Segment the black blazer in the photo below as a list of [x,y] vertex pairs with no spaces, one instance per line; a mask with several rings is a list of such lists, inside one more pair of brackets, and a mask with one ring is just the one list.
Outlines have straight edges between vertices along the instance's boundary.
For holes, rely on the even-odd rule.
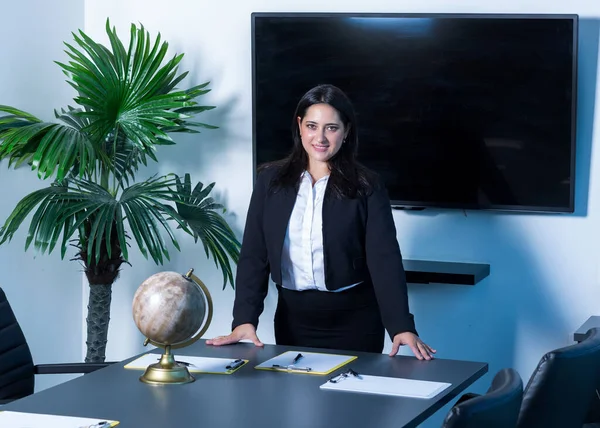
[[[374,287],[383,322],[391,338],[397,333],[409,331],[416,334],[413,315],[409,312],[406,281],[389,199],[385,187],[380,180],[368,197],[349,199],[339,199],[328,195],[329,186],[326,190],[322,210],[325,283],[328,290],[335,290],[362,281],[371,282]],[[264,300],[267,294],[269,272],[275,284],[281,284],[281,255],[288,224],[296,198],[295,189],[270,190],[269,186],[277,170],[272,167],[264,170],[258,175],[249,206],[236,275],[236,287],[232,329],[247,322],[257,326],[259,317],[264,308]]]

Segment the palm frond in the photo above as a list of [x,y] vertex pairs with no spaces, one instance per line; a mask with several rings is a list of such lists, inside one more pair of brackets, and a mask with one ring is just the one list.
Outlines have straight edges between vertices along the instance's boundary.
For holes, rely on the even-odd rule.
[[86,173],[93,173],[98,159],[102,157],[102,153],[80,128],[81,121],[74,116],[74,110],[64,111],[60,114],[56,113],[57,117],[65,122],[65,124],[44,122],[27,113],[5,106],[0,106],[0,112],[6,112],[10,115],[0,116],[0,159],[9,158],[9,165],[27,163],[31,164],[32,168],[37,170],[39,176],[45,179],[55,174],[58,181],[62,181],[71,170],[76,169],[79,177]]
[[[62,185],[52,185],[52,186],[35,191],[23,198],[17,205],[7,219],[5,223],[0,230],[0,244],[12,240],[15,233],[27,217],[35,208],[37,206],[45,200],[50,199],[57,195],[67,191],[66,187]],[[28,237],[25,248],[26,250],[29,246],[31,241]]]
[[112,51],[105,48],[80,31],[78,36],[74,36],[78,47],[67,45],[71,61],[67,64],[58,63],[71,78],[70,83],[80,95],[74,100],[85,108],[79,115],[87,118],[91,124],[85,129],[95,138],[101,139],[111,132],[121,131],[137,146],[138,150],[153,158],[154,146],[170,138],[163,129],[182,128],[186,118],[192,117],[175,110],[182,108],[195,106],[193,99],[205,93],[206,90],[165,91],[165,88],[173,89],[173,82],[180,81],[181,75],[177,77],[177,68],[183,55],[176,55],[161,66],[168,50],[168,43],[161,42],[160,33],[152,45],[150,37],[143,27],[137,28],[132,25],[130,35],[130,43],[126,51],[114,30],[107,21],[106,30],[112,47]]
[[177,186],[176,201],[177,212],[188,226],[196,243],[199,239],[202,243],[207,257],[212,256],[217,267],[223,272],[223,289],[229,282],[234,287],[234,280],[230,260],[237,264],[239,256],[240,243],[227,223],[216,210],[224,210],[221,204],[217,204],[208,196],[214,186],[214,182],[204,188],[202,183],[197,183],[192,190],[190,174],[185,174],[184,178],[176,177]]
[[[92,39],[82,31],[73,34],[74,43],[65,43],[68,62],[56,62],[68,78],[67,82],[77,91],[74,100],[78,105],[54,113],[61,124],[47,123],[27,113],[8,106],[0,106],[0,110],[10,114],[0,117],[0,159],[9,158],[9,165],[30,164],[40,177],[46,179],[56,174],[56,179],[60,181],[76,170],[80,179],[86,171],[90,177],[96,168],[113,172],[122,187],[130,182],[120,183],[121,179],[131,180],[138,164],[147,162],[147,157],[157,162],[155,146],[174,144],[170,134],[184,132],[197,133],[200,128],[213,129],[217,127],[192,119],[196,116],[215,107],[199,105],[197,98],[209,92],[208,82],[185,89],[176,89],[177,85],[187,76],[187,72],[179,73],[178,68],[184,55],[178,53],[167,59],[168,43],[162,40],[159,33],[153,41],[143,26],[131,25],[129,46],[125,47],[107,19],[106,26],[110,46],[106,47]],[[122,136],[128,141],[122,145]],[[120,153],[118,148],[124,149],[125,153]]]
[[[16,231],[28,215],[33,212],[25,247],[26,251],[32,245],[43,254],[52,252],[62,234],[61,254],[64,258],[67,243],[75,233],[79,232],[84,251],[88,258],[85,263],[97,262],[104,250],[111,256],[110,239],[114,225],[124,260],[128,259],[125,230],[121,225],[125,217],[144,257],[150,256],[157,264],[161,264],[170,256],[161,232],[166,232],[175,248],[180,248],[166,219],[174,219],[183,229],[188,230],[184,221],[180,219],[174,208],[159,201],[172,199],[171,187],[176,183],[171,177],[159,177],[127,187],[118,200],[101,186],[88,180],[74,178],[34,192],[24,198],[13,211],[0,231],[0,244],[11,239]],[[108,247],[101,248],[102,243]]]
[[174,178],[169,176],[156,177],[143,182],[134,184],[124,189],[119,201],[136,242],[144,257],[150,256],[157,264],[161,264],[170,257],[165,242],[162,237],[161,230],[166,232],[172,244],[179,250],[179,245],[172,230],[167,221],[169,219],[175,220],[181,228],[189,232],[185,223],[171,206],[160,201],[171,201],[173,197],[172,187],[176,184]]
[[106,203],[106,200],[95,195],[84,195],[66,181],[61,183],[55,183],[48,187],[35,191],[28,195],[19,202],[0,230],[0,244],[11,240],[16,231],[31,212],[33,213],[25,246],[26,251],[32,243],[35,248],[42,253],[51,253],[58,241],[61,234],[63,235],[61,250],[62,258],[66,252],[67,242],[77,230],[74,226],[75,217],[83,212],[89,213]]

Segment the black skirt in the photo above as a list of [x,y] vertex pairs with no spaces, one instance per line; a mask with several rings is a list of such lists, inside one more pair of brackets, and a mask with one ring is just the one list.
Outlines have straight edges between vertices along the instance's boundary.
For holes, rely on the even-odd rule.
[[278,301],[275,317],[275,337],[277,345],[308,347],[382,353],[384,345],[385,331],[373,288],[370,283],[363,283],[344,291],[334,292],[312,290],[302,291],[289,290],[278,285]]

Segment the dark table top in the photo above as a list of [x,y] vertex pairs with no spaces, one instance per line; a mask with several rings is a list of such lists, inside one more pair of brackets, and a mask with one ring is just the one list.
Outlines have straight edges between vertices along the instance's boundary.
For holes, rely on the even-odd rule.
[[[307,348],[266,345],[263,349],[247,343],[218,347],[207,346],[202,340],[187,348],[175,350],[174,354],[249,359],[250,362],[231,375],[195,374],[196,381],[185,385],[148,385],[139,381],[142,371],[122,368],[125,364],[138,356],[56,386],[4,406],[3,410],[43,413],[120,420],[119,428],[169,428],[196,427],[224,428],[283,427],[287,428],[352,427],[415,427],[441,408],[487,372],[487,363],[439,359],[420,361],[413,357],[398,356],[390,357],[385,354],[357,353]],[[327,352],[359,356],[353,362],[335,371],[332,375],[351,367],[359,373],[381,376],[398,377],[452,383],[451,387],[431,399],[419,399],[322,390],[318,387],[328,380],[329,376],[312,375],[258,370],[253,367],[287,350]]]

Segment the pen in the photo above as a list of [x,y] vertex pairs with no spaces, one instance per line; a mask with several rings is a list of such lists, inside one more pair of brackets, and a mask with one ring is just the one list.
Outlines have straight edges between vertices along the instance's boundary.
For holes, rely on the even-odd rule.
[[293,359],[293,363],[291,364],[296,364],[302,357],[303,359],[303,355],[300,353]]
[[273,363],[272,368],[283,370],[294,371],[304,371],[308,372],[312,371],[312,368],[308,367],[294,367],[284,366],[276,364],[274,364]]
[[338,383],[345,379],[346,379],[350,376],[354,376],[358,379],[362,380],[362,379],[361,375],[357,372],[350,368],[348,368],[348,370],[337,375],[329,379],[329,382],[334,383]]
[[350,368],[348,370],[349,374],[350,374],[354,376],[359,379],[363,379],[362,378],[357,372]]
[[226,366],[226,369],[231,370],[232,370],[241,366],[244,362],[244,360],[240,359],[238,359],[234,361]]
[[111,425],[112,424],[106,421],[101,421],[92,425],[85,426],[79,428],[109,428]]

